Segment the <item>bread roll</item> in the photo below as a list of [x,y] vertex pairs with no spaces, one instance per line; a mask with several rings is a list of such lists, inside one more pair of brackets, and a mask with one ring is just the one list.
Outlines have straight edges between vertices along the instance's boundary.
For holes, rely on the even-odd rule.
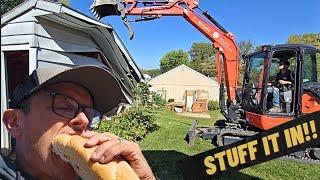
[[61,157],[61,159],[71,164],[73,168],[80,177],[84,180],[138,180],[139,178],[129,164],[120,157],[113,159],[110,163],[106,164],[102,164],[98,162],[94,162],[89,160],[91,155],[94,151],[96,147],[89,148],[85,148],[84,145],[87,139],[80,136],[74,135],[73,136],[66,134],[61,134],[56,136],[52,143],[53,151]]

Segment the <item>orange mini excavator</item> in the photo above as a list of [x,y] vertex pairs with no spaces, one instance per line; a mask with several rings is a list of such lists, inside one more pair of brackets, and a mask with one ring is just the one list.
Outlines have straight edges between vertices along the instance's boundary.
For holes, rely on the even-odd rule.
[[[245,61],[244,78],[243,84],[241,88],[237,89],[239,53],[234,36],[220,25],[216,20],[206,12],[202,12],[199,7],[199,0],[95,0],[91,8],[94,14],[99,18],[111,15],[120,15],[128,28],[132,38],[133,34],[127,19],[128,15],[140,16],[134,21],[150,20],[158,18],[162,16],[182,16],[212,42],[213,46],[216,50],[217,78],[220,85],[220,103],[221,112],[225,118],[216,122],[212,127],[199,127],[195,120],[188,132],[187,138],[189,145],[193,144],[196,137],[199,136],[204,139],[211,139],[213,144],[220,146],[226,145],[265,130],[267,130],[300,116],[320,110],[320,74],[319,70],[320,62],[320,51],[314,47],[300,44],[267,45],[262,47],[261,51],[256,52],[252,54],[244,56]],[[310,162],[315,162],[319,163],[320,157],[320,148],[308,148],[307,150],[295,153],[291,155],[299,160],[307,159]],[[279,71],[283,71],[284,66],[290,78],[284,83],[279,83]],[[223,98],[226,86],[227,99]],[[275,112],[275,102],[277,107]],[[222,78],[222,71],[224,75]]]

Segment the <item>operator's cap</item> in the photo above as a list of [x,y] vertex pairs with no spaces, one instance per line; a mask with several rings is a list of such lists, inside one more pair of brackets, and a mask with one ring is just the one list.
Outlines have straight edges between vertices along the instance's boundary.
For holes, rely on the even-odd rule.
[[47,86],[62,82],[72,82],[76,84],[80,85],[84,87],[88,90],[92,97],[93,103],[93,107],[101,113],[105,113],[109,111],[118,106],[122,99],[123,98],[121,86],[113,74],[105,67],[86,65],[87,66],[65,67],[61,67],[39,68],[33,71],[33,72],[23,83],[18,85],[13,92],[12,98],[9,103],[10,108],[16,108],[21,102],[29,97],[41,89]]

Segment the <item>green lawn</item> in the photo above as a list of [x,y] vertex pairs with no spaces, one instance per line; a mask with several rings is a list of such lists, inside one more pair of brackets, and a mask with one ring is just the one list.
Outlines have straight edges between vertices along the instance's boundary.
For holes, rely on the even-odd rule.
[[[155,174],[162,179],[182,179],[180,171],[176,164],[177,161],[183,159],[188,156],[194,155],[214,148],[210,141],[206,141],[199,138],[196,141],[194,147],[188,147],[187,143],[184,140],[186,134],[192,122],[190,118],[179,116],[172,112],[165,110],[156,114],[157,118],[156,122],[160,127],[160,129],[148,135],[143,141],[139,142],[144,154],[145,155]],[[320,166],[316,165],[301,164],[289,161],[279,160],[274,160],[251,167],[229,175],[220,176],[219,179],[230,179],[234,178],[239,179],[320,179]],[[219,112],[210,112],[210,115],[215,118],[208,120],[201,119],[199,124],[206,125],[211,125],[217,119],[222,117]]]

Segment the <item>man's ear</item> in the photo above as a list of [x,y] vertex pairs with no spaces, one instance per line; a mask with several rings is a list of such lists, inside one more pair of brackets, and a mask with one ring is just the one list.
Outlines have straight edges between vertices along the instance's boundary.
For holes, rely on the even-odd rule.
[[11,135],[15,138],[19,138],[21,135],[21,118],[21,114],[20,116],[18,110],[12,109],[7,109],[4,113],[3,117],[3,121],[7,129]]

